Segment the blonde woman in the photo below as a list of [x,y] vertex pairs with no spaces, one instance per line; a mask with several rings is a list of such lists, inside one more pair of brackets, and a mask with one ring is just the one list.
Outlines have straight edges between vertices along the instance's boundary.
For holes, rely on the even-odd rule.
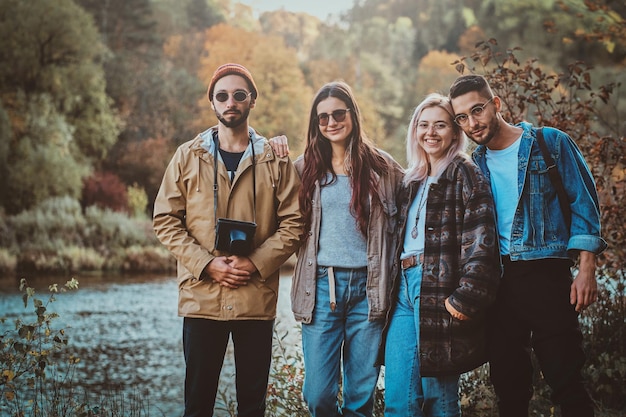
[[394,278],[392,298],[394,305],[389,316],[385,332],[385,416],[418,417],[460,416],[459,390],[459,375],[485,363],[485,314],[487,308],[495,299],[500,273],[493,203],[489,183],[465,154],[466,137],[455,123],[452,108],[447,97],[432,93],[413,112],[407,136],[407,157],[409,164],[398,200],[400,216],[397,232],[400,273]]

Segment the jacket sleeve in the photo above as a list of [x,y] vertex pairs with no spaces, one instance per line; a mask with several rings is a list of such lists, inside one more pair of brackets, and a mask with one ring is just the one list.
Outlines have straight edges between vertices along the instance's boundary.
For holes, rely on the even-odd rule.
[[191,272],[194,277],[200,278],[205,267],[214,257],[207,248],[203,247],[187,230],[185,223],[187,200],[187,191],[182,179],[182,168],[185,163],[185,156],[190,156],[180,146],[167,167],[159,190],[155,200],[153,218],[153,226],[156,236],[160,241],[187,270]]
[[276,203],[276,215],[278,226],[276,231],[251,253],[249,257],[256,267],[262,279],[265,279],[275,272],[299,247],[301,243],[300,238],[303,228],[302,218],[299,206],[298,196],[300,187],[300,179],[292,162],[287,156],[276,160],[279,172],[275,193]]
[[544,128],[546,141],[551,149],[558,145],[556,152],[558,156],[556,163],[569,199],[572,217],[570,228],[570,236],[567,249],[571,251],[578,251],[583,250],[591,252],[597,255],[606,249],[607,244],[601,237],[599,201],[594,180],[587,164],[580,150],[573,140],[565,133],[553,128]]
[[463,182],[463,194],[464,208],[462,226],[460,256],[460,274],[459,287],[449,296],[449,301],[454,309],[470,318],[474,318],[485,313],[486,308],[495,300],[501,273],[498,240],[496,228],[494,204],[489,184],[476,166],[468,161],[458,180]]

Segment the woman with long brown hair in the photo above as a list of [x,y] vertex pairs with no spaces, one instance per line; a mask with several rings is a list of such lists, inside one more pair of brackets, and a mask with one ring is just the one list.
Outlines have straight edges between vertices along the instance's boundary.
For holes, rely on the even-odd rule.
[[[394,262],[393,232],[397,213],[395,196],[401,185],[403,170],[391,156],[373,146],[362,131],[360,111],[350,87],[344,81],[325,84],[318,92],[312,104],[305,152],[295,163],[302,180],[299,198],[305,224],[303,244],[299,251],[292,288],[292,307],[296,320],[301,321],[305,371],[303,394],[311,415],[329,417],[342,415],[371,416],[379,368],[375,364],[385,316],[389,306],[390,281]],[[340,384],[343,402],[339,404]]]

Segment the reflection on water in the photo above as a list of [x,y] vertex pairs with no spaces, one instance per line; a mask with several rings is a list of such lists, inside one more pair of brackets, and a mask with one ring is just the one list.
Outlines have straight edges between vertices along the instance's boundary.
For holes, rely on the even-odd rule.
[[[177,316],[177,294],[176,279],[172,277],[93,277],[77,278],[80,282],[78,292],[58,294],[48,310],[58,313],[60,317],[55,320],[55,328],[66,328],[69,339],[69,347],[81,360],[77,366],[74,383],[92,393],[105,393],[117,387],[128,394],[141,394],[148,403],[151,416],[182,416],[184,369],[184,360],[182,350],[182,318]],[[6,317],[10,323],[28,313],[28,320],[34,317],[31,305],[25,310],[17,288],[19,284],[15,280],[2,279],[0,283],[0,317]],[[289,308],[290,271],[282,277],[279,299],[279,310],[276,326],[279,333],[289,332],[288,343],[295,347],[299,344],[299,334]],[[232,347],[229,348],[222,373],[221,389],[225,389],[230,398],[234,398],[234,367],[232,363]],[[36,298],[47,299],[49,283],[58,283],[60,287],[66,280],[57,278],[41,279],[29,280],[29,285],[36,289]]]

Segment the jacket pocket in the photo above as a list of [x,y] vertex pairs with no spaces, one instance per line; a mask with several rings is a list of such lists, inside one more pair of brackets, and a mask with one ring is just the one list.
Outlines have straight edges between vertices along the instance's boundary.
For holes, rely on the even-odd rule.
[[486,328],[484,320],[480,319],[460,320],[454,318],[450,315],[450,359],[452,363],[460,369],[478,366],[477,363],[483,363],[486,359]]
[[551,211],[556,207],[550,207],[549,203],[556,200],[556,194],[549,177],[547,165],[542,157],[534,156],[530,158],[529,167],[529,198],[527,210],[529,211],[525,215],[529,216],[532,227],[525,228],[524,235],[524,244],[534,246],[538,245],[543,246],[547,244],[558,240],[557,224],[554,222],[559,216],[552,216]]

